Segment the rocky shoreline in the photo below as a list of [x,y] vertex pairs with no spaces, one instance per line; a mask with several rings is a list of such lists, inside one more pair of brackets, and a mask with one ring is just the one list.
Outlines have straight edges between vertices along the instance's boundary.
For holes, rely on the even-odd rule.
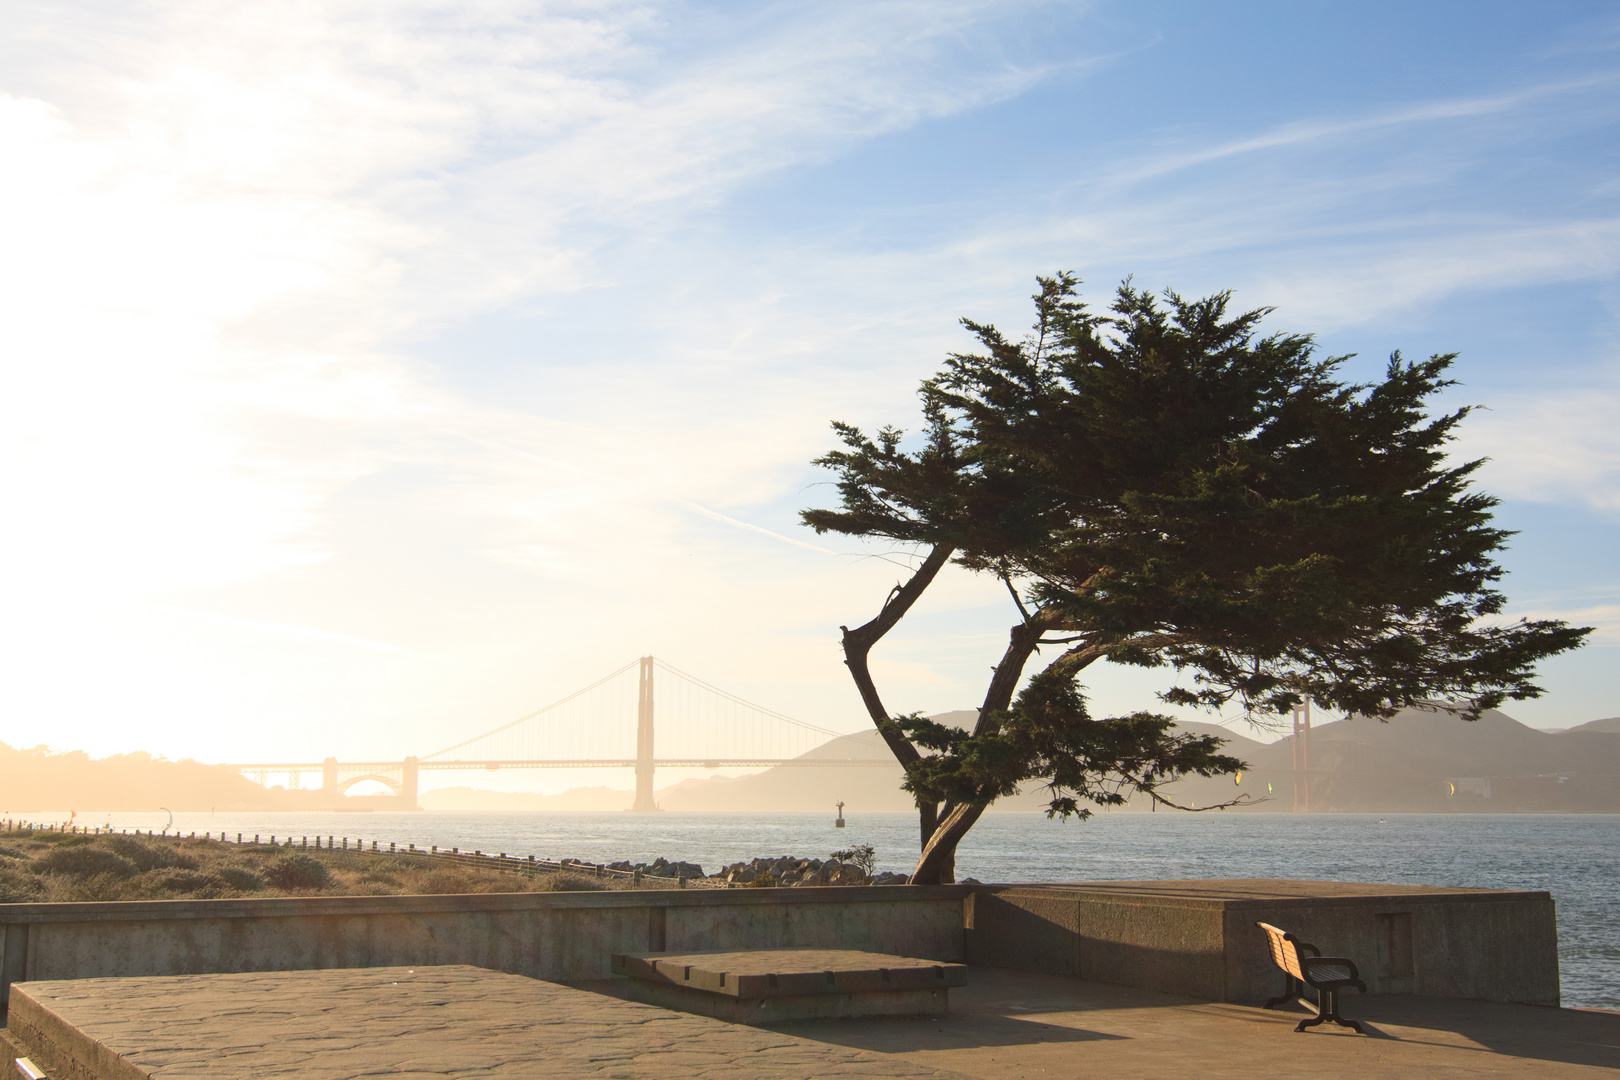
[[[712,875],[706,874],[700,865],[682,861],[670,861],[661,857],[650,863],[634,863],[627,860],[605,864],[608,869],[635,873],[645,877],[671,878],[714,887],[800,887],[868,885],[901,885],[906,883],[906,875],[886,871],[871,875],[861,866],[851,861],[808,859],[785,856],[755,858],[749,861],[730,864]],[[577,860],[563,860],[568,864]]]

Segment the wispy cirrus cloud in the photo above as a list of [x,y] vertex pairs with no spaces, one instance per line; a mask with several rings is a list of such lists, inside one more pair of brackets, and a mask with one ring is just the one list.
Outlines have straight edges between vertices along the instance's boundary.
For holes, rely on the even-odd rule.
[[[786,6],[742,18],[663,4],[290,4],[274,10],[173,2],[101,15],[66,4],[20,9],[0,53],[0,129],[13,163],[0,177],[8,244],[0,263],[5,393],[1,482],[14,521],[0,545],[9,574],[3,648],[22,677],[8,688],[9,715],[80,717],[89,744],[127,744],[130,685],[90,680],[72,702],[55,691],[87,665],[142,672],[140,686],[185,683],[196,715],[300,716],[286,737],[321,729],[333,715],[373,715],[363,665],[299,663],[299,680],[243,676],[269,657],[285,672],[287,650],[375,644],[391,663],[500,655],[517,614],[491,609],[474,634],[446,637],[457,566],[481,561],[555,583],[592,602],[572,642],[554,641],[554,665],[597,653],[635,606],[694,611],[714,602],[716,575],[739,569],[683,507],[702,504],[713,526],[775,544],[780,531],[720,512],[781,460],[735,424],[696,438],[674,417],[661,427],[675,453],[653,454],[634,418],[466,399],[403,346],[423,334],[524,297],[570,295],[621,276],[600,259],[604,244],[665,232],[751,179],[921,121],[1016,94],[1049,74],[1045,62],[977,48],[975,34],[1019,8],[989,3]],[[154,596],[196,628],[143,635],[128,619]],[[245,677],[266,689],[248,698],[235,691]],[[406,564],[426,580],[397,584]],[[267,633],[281,643],[255,661]]]
[[1505,93],[1419,102],[1359,115],[1314,118],[1287,122],[1260,132],[1203,146],[1185,147],[1129,162],[1108,175],[1113,184],[1126,187],[1205,165],[1287,149],[1342,145],[1418,126],[1436,126],[1464,120],[1508,116],[1554,105],[1560,100],[1608,91],[1620,83],[1620,75],[1605,73],[1518,88]]
[[1585,506],[1611,515],[1620,510],[1620,428],[1613,420],[1620,412],[1620,389],[1609,376],[1596,385],[1577,388],[1552,386],[1502,398],[1470,417],[1457,447],[1459,458],[1489,457],[1483,477],[1488,488],[1508,497],[1533,503],[1562,503]]

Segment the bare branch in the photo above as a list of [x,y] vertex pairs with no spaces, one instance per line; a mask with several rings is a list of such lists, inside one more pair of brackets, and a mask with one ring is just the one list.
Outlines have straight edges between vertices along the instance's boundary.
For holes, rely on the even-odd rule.
[[[886,600],[878,616],[854,630],[842,626],[845,660],[871,719],[898,762],[907,770],[921,759],[921,754],[895,725],[882,702],[869,668],[869,653],[875,645],[904,615],[926,589],[955,550],[947,545],[936,545],[910,579],[897,587]],[[932,803],[919,804],[921,834],[926,836],[934,831],[938,812]]]
[[1243,793],[1231,800],[1204,807],[1194,807],[1184,806],[1160,795],[1156,789],[1157,785],[1140,777],[1121,771],[1120,775],[1124,777],[1136,790],[1148,795],[1155,804],[1189,812],[1203,812],[1209,810],[1224,809],[1241,805],[1256,805],[1261,802],[1270,801],[1270,797],[1255,798],[1248,793]]
[[1028,623],[1031,619],[1031,614],[1024,604],[1008,576],[1003,574],[1001,578],[1025,622]]

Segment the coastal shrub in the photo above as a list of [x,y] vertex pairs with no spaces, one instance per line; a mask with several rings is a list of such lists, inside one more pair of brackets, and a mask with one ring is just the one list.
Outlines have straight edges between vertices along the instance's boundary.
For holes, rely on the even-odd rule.
[[588,891],[603,891],[608,887],[600,880],[567,873],[540,874],[530,880],[529,891],[538,892]]
[[310,856],[295,852],[283,855],[269,863],[264,870],[264,878],[275,887],[286,890],[301,889],[317,889],[326,885],[330,878],[330,872],[323,863]]
[[373,871],[368,871],[357,876],[355,880],[359,883],[365,885],[397,889],[401,884],[400,879],[392,874]]
[[[195,898],[205,899],[277,892],[331,895],[408,895],[595,891],[632,887],[627,878],[600,879],[584,870],[530,874],[499,872],[492,868],[440,864],[415,856],[300,852],[295,849],[226,845],[166,838],[114,834],[64,837],[62,842],[47,842],[41,837],[8,837],[0,847],[0,903],[39,902],[97,902]],[[650,874],[639,887],[674,887],[676,881]]]
[[85,878],[98,875],[107,875],[120,880],[131,878],[141,871],[136,863],[118,854],[100,847],[92,846],[59,847],[46,852],[33,862],[36,870],[41,873]]
[[369,873],[394,875],[413,872],[421,868],[422,862],[406,856],[372,856],[366,863]]
[[153,899],[180,898],[213,899],[227,894],[232,889],[219,875],[180,867],[166,867],[143,874],[130,883],[131,890]]
[[0,869],[0,903],[15,903],[36,902],[43,899],[45,891],[44,883],[32,873],[6,866]]
[[848,849],[832,853],[830,857],[834,861],[853,865],[859,868],[863,878],[870,878],[874,872],[875,864],[875,848],[869,844],[861,844]]
[[130,861],[142,872],[171,867],[197,869],[196,860],[180,852],[172,845],[165,843],[149,843],[130,836],[116,835],[105,838],[105,846],[118,855]]
[[395,881],[385,875],[377,876],[366,874],[339,874],[335,875],[333,884],[325,892],[335,895],[355,895],[372,896],[397,895],[403,891]]
[[231,862],[225,862],[212,867],[214,873],[231,888],[244,893],[259,891],[265,887],[265,880],[252,866]]
[[139,878],[128,878],[113,874],[103,873],[86,877],[66,876],[52,876],[44,879],[44,899],[50,902],[107,902],[149,898],[149,894],[133,883]]
[[457,870],[447,869],[434,869],[418,875],[413,884],[413,891],[423,895],[460,894],[493,891],[483,882],[471,875]]

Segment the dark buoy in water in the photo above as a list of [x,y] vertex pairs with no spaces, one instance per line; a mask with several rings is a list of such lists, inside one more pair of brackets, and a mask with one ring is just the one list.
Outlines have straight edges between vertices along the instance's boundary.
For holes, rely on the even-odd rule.
[[837,804],[838,815],[835,821],[835,828],[845,828],[846,824],[843,815],[844,802],[840,800]]

